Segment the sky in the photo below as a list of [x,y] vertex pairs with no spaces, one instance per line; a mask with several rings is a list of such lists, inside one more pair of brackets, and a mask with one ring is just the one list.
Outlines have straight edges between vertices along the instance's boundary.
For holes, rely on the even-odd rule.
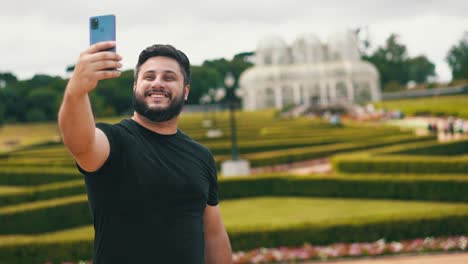
[[452,77],[445,59],[447,51],[462,38],[463,32],[468,31],[468,1],[464,0],[403,0],[328,0],[324,1],[306,0],[173,0],[169,1],[147,0],[70,0],[66,1],[48,0],[36,1],[18,0],[12,1],[0,0],[0,72],[11,72],[21,79],[31,78],[35,74],[66,76],[66,67],[75,63],[80,53],[89,46],[89,16],[113,14],[117,17],[117,51],[123,58],[123,70],[134,68],[139,52],[147,46],[157,43],[173,45],[187,54],[193,65],[199,65],[206,59],[229,58],[240,52],[254,51],[259,40],[264,37],[273,35],[280,36],[289,44],[302,34],[316,34],[324,44],[332,33],[359,28],[365,29],[374,49],[383,44],[391,33],[398,33],[400,42],[406,46],[409,56],[425,55],[435,64],[439,81],[449,81]]

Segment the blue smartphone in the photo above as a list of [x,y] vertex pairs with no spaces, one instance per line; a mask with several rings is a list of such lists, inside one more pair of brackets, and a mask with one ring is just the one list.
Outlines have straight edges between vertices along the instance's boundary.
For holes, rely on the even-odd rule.
[[[116,41],[116,20],[115,15],[103,15],[101,16],[96,16],[90,17],[90,45],[94,44],[98,42],[107,41]],[[108,50],[110,51],[117,52],[115,47]]]

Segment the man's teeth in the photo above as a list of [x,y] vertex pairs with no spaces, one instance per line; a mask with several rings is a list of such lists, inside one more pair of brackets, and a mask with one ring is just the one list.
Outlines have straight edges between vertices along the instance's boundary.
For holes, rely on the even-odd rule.
[[156,93],[150,93],[149,96],[153,98],[163,98],[168,97],[166,94]]

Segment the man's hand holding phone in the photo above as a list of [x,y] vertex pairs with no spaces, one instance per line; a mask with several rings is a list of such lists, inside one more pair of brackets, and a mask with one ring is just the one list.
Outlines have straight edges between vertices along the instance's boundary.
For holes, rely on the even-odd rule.
[[[77,62],[72,76],[68,84],[67,91],[75,95],[82,95],[91,92],[97,85],[100,80],[116,78],[120,76],[121,73],[118,69],[122,67],[121,61],[122,57],[118,54],[116,52],[108,51],[116,46],[115,41],[109,41],[105,42],[100,42],[92,45],[88,49],[81,53]],[[115,70],[108,70],[113,69]]]
[[101,16],[89,17],[90,48],[81,53],[72,76],[68,84],[67,92],[73,95],[83,95],[92,91],[97,85],[99,80],[115,78],[119,77],[121,73],[117,70],[122,67],[120,62],[122,58],[116,52],[116,19],[114,15],[105,15]]

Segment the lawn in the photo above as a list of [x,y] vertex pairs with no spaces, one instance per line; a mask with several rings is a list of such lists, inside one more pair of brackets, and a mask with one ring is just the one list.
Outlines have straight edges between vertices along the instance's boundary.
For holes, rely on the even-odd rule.
[[[267,231],[305,225],[320,227],[334,226],[385,221],[392,221],[392,219],[435,218],[441,216],[455,216],[468,214],[468,204],[455,204],[432,202],[417,202],[382,200],[352,199],[297,198],[293,197],[262,197],[260,198],[250,198],[222,201],[220,205],[221,214],[225,225],[228,231],[242,232],[251,230],[260,231]],[[0,236],[0,245],[16,245],[32,243],[54,243],[66,241],[73,241],[92,240],[94,232],[91,226],[84,226],[35,235],[8,235]],[[11,207],[2,207],[0,213],[11,213]],[[80,196],[68,198],[62,202],[74,202],[69,199],[84,199]],[[44,206],[53,206],[43,202],[35,208],[37,209]],[[21,208],[28,211],[32,208]]]
[[458,95],[454,96],[444,96],[424,98],[405,99],[382,101],[375,104],[379,108],[384,108],[388,110],[394,110],[398,109],[402,111],[407,115],[424,114],[439,115],[450,116],[450,115],[463,117],[464,118],[468,118],[468,108],[464,107],[468,104],[468,95]]
[[264,230],[282,228],[287,228],[304,225],[328,226],[344,224],[380,221],[395,219],[408,219],[426,217],[433,217],[442,214],[451,214],[456,215],[460,213],[468,214],[468,204],[455,204],[431,202],[418,202],[402,201],[355,199],[334,199],[312,198],[286,197],[263,197],[261,198],[251,198],[223,201],[220,208],[225,225],[228,230]]

